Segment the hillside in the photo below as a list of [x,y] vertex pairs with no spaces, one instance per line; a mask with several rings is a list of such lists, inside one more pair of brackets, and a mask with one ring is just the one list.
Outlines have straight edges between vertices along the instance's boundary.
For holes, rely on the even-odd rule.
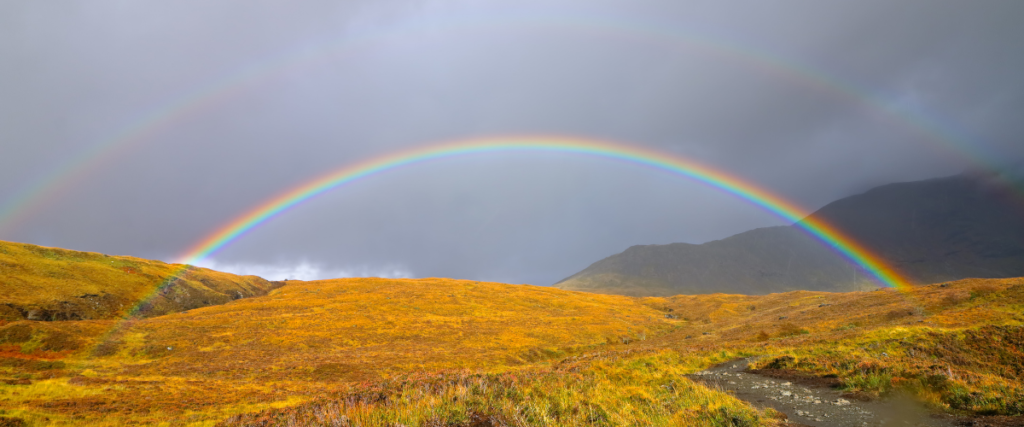
[[[75,320],[120,318],[132,311],[135,316],[147,317],[223,303],[236,299],[262,295],[280,285],[255,276],[239,276],[196,267],[188,267],[132,257],[108,255],[0,241],[0,319],[11,321],[20,319],[39,320]],[[174,281],[158,290],[173,275]]]
[[[825,220],[875,251],[914,283],[922,284],[972,277],[998,278],[1024,276],[1024,205],[1004,188],[993,184],[989,178],[963,174],[951,177],[882,186],[829,204],[810,215]],[[635,246],[597,262],[555,285],[559,288],[602,293],[661,296],[721,292],[757,295],[794,290],[849,291],[876,286],[850,263],[795,226],[783,226],[752,230],[720,240],[697,245],[681,243],[662,245]]]
[[[582,354],[556,358],[557,362],[526,365],[512,376],[469,371],[413,373],[315,398],[299,405],[231,417],[222,426],[263,425],[444,425],[577,426],[596,425],[776,425],[773,412],[746,412],[727,396],[706,393],[717,391],[688,380],[687,375],[737,357],[755,357],[755,367],[800,378],[822,378],[835,383],[853,398],[870,400],[902,393],[916,397],[934,410],[960,415],[1005,414],[1004,425],[1020,425],[1024,407],[1024,278],[962,281],[918,287],[907,291],[884,290],[848,293],[796,292],[758,296],[716,294],[636,299],[670,314],[679,313],[679,319],[665,318],[673,326],[668,332],[604,345]],[[991,425],[984,419],[963,419],[958,425]]]
[[[815,375],[834,375],[853,392],[876,396],[903,389],[919,395],[937,410],[965,414],[987,413],[1021,415],[1024,403],[1018,341],[1024,322],[1024,279],[969,280],[908,290],[842,293],[800,292],[755,296],[724,294],[642,298],[574,292],[542,287],[445,279],[364,279],[292,281],[263,295],[156,317],[115,320],[17,321],[0,323],[0,421],[36,426],[65,425],[347,425],[351,426],[594,425],[777,425],[777,415],[687,379],[686,375],[739,356],[763,356],[762,361]],[[856,361],[870,361],[874,377],[867,378]],[[950,373],[945,382],[928,380],[940,371]]]
[[[666,332],[677,320],[666,319],[661,308],[629,297],[587,294],[542,287],[443,279],[387,279],[365,278],[304,282],[294,280],[266,295],[163,316],[121,323],[112,321],[11,322],[0,329],[0,378],[29,378],[31,383],[0,396],[0,404],[35,422],[48,417],[55,425],[81,418],[83,423],[117,426],[133,420],[147,424],[188,415],[198,421],[220,420],[231,414],[295,403],[362,384],[419,372],[466,370],[473,372],[503,372],[602,348],[610,342],[621,343]],[[49,361],[40,365],[33,360],[61,360],[58,369]],[[70,340],[79,340],[74,347],[60,347]]]

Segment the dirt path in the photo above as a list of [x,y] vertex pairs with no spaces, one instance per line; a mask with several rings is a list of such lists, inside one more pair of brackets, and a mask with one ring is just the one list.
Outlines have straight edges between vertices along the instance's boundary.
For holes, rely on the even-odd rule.
[[790,425],[833,427],[874,427],[878,426],[923,427],[951,427],[963,425],[950,417],[930,413],[920,405],[909,400],[891,399],[875,401],[861,401],[831,387],[838,381],[820,378],[790,379],[768,377],[774,372],[754,373],[745,372],[748,366],[748,359],[739,359],[693,374],[690,378],[729,392],[738,398],[747,401],[760,408],[770,407],[787,415]]

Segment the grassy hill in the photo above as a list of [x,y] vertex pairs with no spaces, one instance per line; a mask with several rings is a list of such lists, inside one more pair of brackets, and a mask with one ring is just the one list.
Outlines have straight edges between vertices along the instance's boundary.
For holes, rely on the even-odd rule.
[[[236,299],[261,295],[280,285],[255,276],[239,276],[196,267],[190,267],[131,257],[108,255],[0,241],[0,320],[12,321],[21,319],[40,320],[76,320],[121,318],[133,310],[136,316],[147,317],[223,303]],[[173,275],[174,281],[166,283]]]
[[[880,396],[901,389],[919,395],[937,409],[951,412],[1021,414],[1024,401],[1020,339],[1024,316],[1024,279],[968,280],[907,290],[841,293],[799,292],[754,296],[723,294],[641,298],[583,293],[541,287],[442,279],[388,279],[366,278],[289,283],[264,295],[167,315],[132,320],[14,321],[0,327],[0,417],[22,420],[29,425],[448,425],[776,425],[775,413],[759,411],[725,393],[688,380],[684,375],[739,356],[761,356],[760,366],[838,377],[851,392]],[[70,339],[79,346],[61,346]]]
[[[199,422],[219,421],[229,415],[277,405],[292,404],[367,383],[419,372],[511,372],[526,366],[546,366],[562,358],[664,333],[677,321],[665,318],[661,308],[627,297],[570,292],[551,288],[442,279],[398,280],[369,278],[306,282],[294,281],[263,296],[168,315],[119,323],[115,321],[13,322],[0,328],[0,344],[7,367],[0,377],[29,380],[32,384],[4,389],[0,404],[15,410],[7,412],[43,425],[76,421],[120,426],[129,421],[152,423],[183,417]],[[91,343],[73,351],[45,346],[56,335]]]
[[797,375],[835,378],[846,391],[865,400],[898,392],[915,396],[936,410],[957,414],[1024,415],[1024,279],[967,280],[919,287],[904,292],[886,291],[842,293],[796,292],[758,296],[720,294],[640,299],[644,303],[682,316],[669,332],[624,344],[614,344],[548,365],[529,365],[516,372],[516,381],[487,373],[453,372],[408,375],[368,384],[294,406],[231,417],[220,425],[321,425],[336,422],[342,425],[455,425],[775,425],[773,414],[752,412],[725,395],[716,395],[681,376],[736,357],[760,356],[754,367]]
[[[914,283],[921,284],[975,277],[995,278],[1024,276],[1024,204],[1013,190],[996,183],[989,177],[963,174],[944,178],[886,185],[831,203],[810,215],[834,225],[876,253]],[[563,289],[637,296],[661,296],[723,292],[760,295],[794,290],[851,291],[877,286],[849,262],[797,227],[781,226],[752,230],[723,239],[698,245],[683,243],[635,246],[599,261],[555,285]]]

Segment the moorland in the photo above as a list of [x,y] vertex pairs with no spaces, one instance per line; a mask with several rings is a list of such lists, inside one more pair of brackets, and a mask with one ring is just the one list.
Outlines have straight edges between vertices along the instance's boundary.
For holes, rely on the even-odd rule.
[[0,426],[98,425],[237,426],[245,425],[454,426],[783,425],[784,415],[738,399],[727,391],[691,380],[691,374],[740,357],[751,357],[755,368],[783,369],[796,375],[831,378],[850,396],[872,399],[910,395],[937,413],[973,417],[1024,414],[1024,278],[968,279],[912,287],[841,293],[798,291],[755,296],[719,294],[636,297],[587,293],[544,287],[436,278],[402,279],[364,278],[277,282],[154,261],[2,242],[0,251]]

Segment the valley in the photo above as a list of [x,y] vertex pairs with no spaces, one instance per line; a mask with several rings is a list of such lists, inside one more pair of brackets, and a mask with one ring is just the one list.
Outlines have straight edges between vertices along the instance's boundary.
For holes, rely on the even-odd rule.
[[748,357],[753,368],[784,370],[816,378],[830,378],[846,393],[869,399],[908,394],[933,412],[962,417],[1024,414],[1024,328],[1024,279],[969,279],[910,288],[841,293],[800,291],[757,296],[724,294],[635,297],[583,293],[543,287],[445,279],[352,279],[288,281],[264,294],[156,316],[78,320],[5,319],[0,328],[0,420],[7,425],[62,425],[388,425],[470,426],[493,425],[776,425],[784,422],[785,414],[740,400],[726,389],[706,386],[691,376],[723,362]]

